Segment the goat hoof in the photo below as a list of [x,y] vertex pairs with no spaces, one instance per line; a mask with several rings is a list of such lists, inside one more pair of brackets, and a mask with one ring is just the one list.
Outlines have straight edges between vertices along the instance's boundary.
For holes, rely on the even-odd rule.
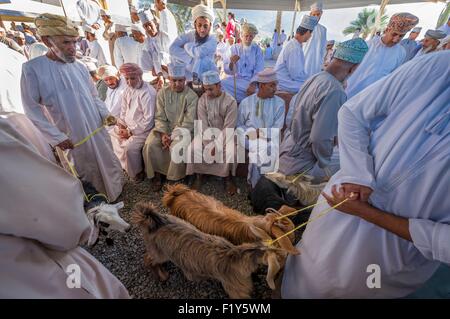
[[105,241],[108,246],[112,246],[114,243],[113,239],[109,238],[106,238]]

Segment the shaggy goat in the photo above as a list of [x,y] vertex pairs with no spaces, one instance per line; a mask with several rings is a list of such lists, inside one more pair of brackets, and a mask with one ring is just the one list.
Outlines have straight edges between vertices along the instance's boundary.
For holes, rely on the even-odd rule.
[[[209,196],[204,195],[181,184],[167,186],[166,191],[163,197],[163,204],[170,209],[170,213],[189,222],[205,233],[223,237],[236,245],[274,239],[279,237],[294,228],[294,224],[287,218],[276,220],[282,214],[274,213],[269,213],[264,216],[247,216],[242,214],[236,210],[227,207],[220,202]],[[300,254],[291,243],[294,241],[294,233],[281,239],[276,243],[291,254]]]
[[261,264],[269,266],[266,280],[270,288],[275,289],[274,279],[280,268],[280,261],[285,259],[285,252],[259,244],[246,244],[235,246],[224,238],[203,233],[192,225],[172,215],[165,215],[157,212],[151,204],[140,202],[135,206],[132,218],[132,222],[140,227],[143,233],[146,250],[144,261],[161,280],[167,280],[169,275],[162,267],[163,262],[171,261],[181,269],[188,280],[209,279],[215,279],[220,281],[224,289],[230,298],[250,298],[253,287],[251,274],[256,271]]

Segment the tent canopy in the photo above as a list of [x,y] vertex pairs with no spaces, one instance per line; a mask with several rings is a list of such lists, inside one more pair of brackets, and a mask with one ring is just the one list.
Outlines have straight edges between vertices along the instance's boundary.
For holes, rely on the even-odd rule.
[[3,3],[6,2],[2,0],[0,3],[0,15],[2,20],[5,21],[33,22],[35,17],[43,13],[50,13],[58,15],[64,16],[64,13],[62,7],[42,3],[34,1],[26,0],[9,0],[11,3]]
[[[295,7],[295,0],[226,0],[227,9],[263,10],[280,11],[294,11]],[[364,7],[370,5],[379,5],[381,0],[322,0],[325,9],[332,9],[356,7]],[[197,0],[169,0],[170,3],[181,4],[191,6],[195,6],[201,2]],[[307,11],[314,2],[318,0],[299,0],[300,7],[302,11]],[[425,0],[390,0],[388,4],[397,4],[419,2],[428,2]],[[214,7],[221,8],[221,3],[215,1]]]

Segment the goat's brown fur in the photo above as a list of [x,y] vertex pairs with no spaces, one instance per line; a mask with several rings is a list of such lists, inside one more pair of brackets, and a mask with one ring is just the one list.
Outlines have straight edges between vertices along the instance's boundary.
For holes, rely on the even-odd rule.
[[162,280],[168,279],[168,273],[163,270],[162,263],[170,261],[182,269],[187,279],[191,280],[211,278],[218,280],[222,283],[224,289],[231,298],[250,298],[253,287],[251,274],[256,271],[261,264],[268,265],[268,273],[266,279],[271,288],[275,290],[274,278],[280,269],[280,261],[284,260],[286,254],[278,249],[265,246],[261,244],[246,244],[235,246],[224,238],[203,233],[192,225],[172,215],[159,214],[151,204],[141,202],[135,205],[132,222],[140,227],[143,232],[146,249],[144,261]]
[[[204,195],[181,184],[167,186],[166,191],[163,197],[163,204],[170,209],[171,214],[187,221],[202,231],[206,233],[223,237],[236,245],[274,239],[294,228],[294,224],[287,218],[276,220],[279,215],[275,213],[269,213],[264,216],[247,216],[237,211],[226,206],[220,202],[209,196]],[[292,254],[298,254],[298,252],[292,245],[294,238],[294,233],[287,237],[283,238],[278,242],[280,246]]]

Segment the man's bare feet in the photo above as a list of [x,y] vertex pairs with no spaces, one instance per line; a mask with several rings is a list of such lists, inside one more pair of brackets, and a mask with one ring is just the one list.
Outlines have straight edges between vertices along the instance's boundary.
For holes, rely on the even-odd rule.
[[225,178],[225,187],[227,194],[231,196],[235,194],[236,194],[237,190],[235,183],[233,181],[232,177],[229,176]]

